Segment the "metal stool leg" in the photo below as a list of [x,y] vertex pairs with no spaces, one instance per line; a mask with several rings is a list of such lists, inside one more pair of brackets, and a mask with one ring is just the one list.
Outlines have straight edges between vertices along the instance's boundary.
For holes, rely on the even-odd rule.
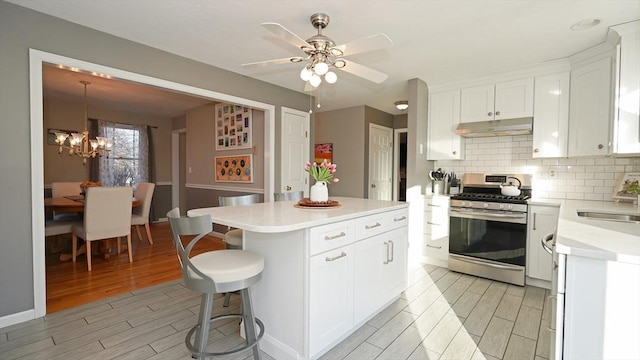
[[[256,334],[256,325],[251,302],[250,292],[249,288],[241,289],[242,307],[242,315],[244,323],[246,338],[247,343],[252,343],[258,341]],[[259,346],[257,343],[253,348],[253,354],[254,360],[261,360],[261,356]]]
[[231,293],[227,292],[229,293],[225,293],[224,298],[223,308],[224,307],[229,307],[230,300],[231,294]]
[[[213,299],[213,294],[209,293],[202,294],[202,297],[199,318],[200,326],[196,332],[194,347],[202,354],[206,352],[207,345],[210,326],[210,320],[212,311]],[[198,359],[204,359],[204,356],[199,356]]]

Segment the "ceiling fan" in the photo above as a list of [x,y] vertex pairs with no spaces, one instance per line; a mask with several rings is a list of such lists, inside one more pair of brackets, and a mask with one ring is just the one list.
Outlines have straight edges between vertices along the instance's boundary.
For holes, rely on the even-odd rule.
[[335,83],[338,76],[331,70],[335,68],[376,83],[382,83],[387,79],[388,75],[344,58],[356,54],[390,47],[393,43],[387,35],[380,33],[359,39],[337,46],[332,39],[322,34],[322,30],[329,24],[330,19],[328,15],[323,13],[315,13],[310,18],[310,22],[317,30],[317,34],[305,40],[290,31],[278,23],[262,23],[261,25],[281,39],[293,45],[304,52],[305,56],[297,56],[271,60],[242,64],[243,67],[250,68],[308,61],[300,74],[301,79],[307,82],[305,90],[311,90],[321,84],[323,75],[326,82]]

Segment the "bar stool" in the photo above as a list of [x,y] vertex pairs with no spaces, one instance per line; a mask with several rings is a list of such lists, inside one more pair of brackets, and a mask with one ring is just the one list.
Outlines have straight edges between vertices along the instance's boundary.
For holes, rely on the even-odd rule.
[[[220,250],[207,252],[191,257],[189,255],[195,244],[212,230],[212,221],[209,215],[181,218],[179,208],[174,208],[167,215],[172,231],[185,285],[190,289],[202,293],[202,297],[199,315],[199,323],[187,333],[185,343],[194,358],[203,359],[207,357],[228,355],[252,348],[254,359],[261,359],[258,343],[264,333],[264,325],[259,319],[254,317],[251,302],[249,287],[258,282],[261,278],[264,267],[264,259],[259,255],[253,252],[245,250]],[[245,345],[235,349],[224,352],[207,352],[207,342],[211,322],[229,318],[243,318],[246,340]],[[230,314],[211,317],[214,294],[232,292],[240,290],[242,303],[242,314]],[[189,242],[185,250],[181,236],[194,236]],[[259,328],[259,334],[256,335],[256,324]],[[195,338],[192,343],[191,339],[195,332]]]
[[[219,206],[234,206],[254,204],[259,202],[259,194],[249,194],[251,195],[233,196],[219,196],[218,200]],[[229,229],[224,235],[224,241],[226,245],[227,249],[243,249],[242,229]],[[226,306],[228,306],[228,297],[225,302]]]

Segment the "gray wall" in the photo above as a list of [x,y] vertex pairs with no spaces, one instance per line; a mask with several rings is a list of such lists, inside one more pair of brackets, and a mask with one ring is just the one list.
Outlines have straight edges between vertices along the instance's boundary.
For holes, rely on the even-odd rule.
[[276,105],[276,150],[278,146],[280,106],[307,111],[309,104],[308,95],[292,91],[142,45],[4,2],[0,1],[0,94],[0,317],[23,312],[34,308],[32,248],[30,136],[29,77],[29,47],[64,56],[209,90]]
[[331,184],[329,188],[330,196],[344,196],[364,198],[368,196],[368,184],[369,124],[376,124],[394,129],[394,116],[376,109],[366,106],[358,106],[350,108],[318,113],[315,119],[314,143],[333,143],[333,161],[338,165],[336,176],[341,182]]

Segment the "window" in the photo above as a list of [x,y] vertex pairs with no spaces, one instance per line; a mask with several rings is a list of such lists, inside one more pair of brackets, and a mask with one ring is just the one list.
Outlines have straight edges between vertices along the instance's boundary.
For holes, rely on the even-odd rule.
[[113,141],[113,146],[109,158],[100,158],[99,177],[104,186],[130,186],[135,188],[138,183],[148,181],[148,154],[149,144],[146,126],[121,124],[98,120],[98,130],[100,135],[109,138]]

